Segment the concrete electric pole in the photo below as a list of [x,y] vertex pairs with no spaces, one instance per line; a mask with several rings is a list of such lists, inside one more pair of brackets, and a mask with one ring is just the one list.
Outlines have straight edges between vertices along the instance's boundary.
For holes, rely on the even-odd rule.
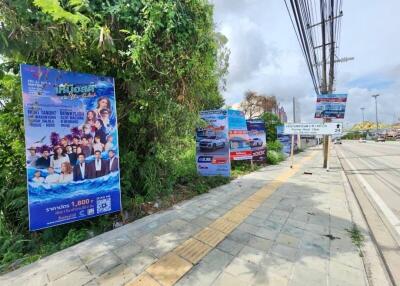
[[365,107],[362,107],[360,108],[362,112],[362,123],[364,124],[365,121],[364,114]]
[[377,102],[377,98],[379,95],[380,94],[376,94],[371,96],[375,99],[375,103],[376,119],[376,137],[378,137],[378,128],[379,130],[378,121],[378,113]]
[[[334,63],[350,61],[354,58],[340,58],[336,55],[339,45],[340,37],[339,39],[340,20],[343,15],[342,8],[342,1],[335,0],[303,1],[295,0],[287,1],[285,0],[285,4],[288,11],[294,29],[308,67],[313,85],[317,95],[324,94],[332,94],[334,90],[335,76],[336,69]],[[323,166],[328,169],[329,148],[330,136],[324,135],[323,144]],[[330,122],[333,117],[329,112],[323,116],[324,123]],[[314,32],[310,30],[315,28]]]

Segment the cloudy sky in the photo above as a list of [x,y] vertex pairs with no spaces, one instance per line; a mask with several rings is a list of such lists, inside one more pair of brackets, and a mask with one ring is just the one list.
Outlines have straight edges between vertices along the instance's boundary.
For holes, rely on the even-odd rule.
[[[227,104],[231,105],[241,101],[245,91],[250,89],[262,93],[275,95],[287,111],[290,121],[292,110],[291,103],[294,95],[300,103],[302,121],[312,121],[315,105],[315,95],[310,77],[283,0],[210,0],[215,6],[214,17],[216,28],[228,38],[228,46],[231,52],[227,90],[224,95]],[[379,92],[378,105],[380,121],[391,123],[400,117],[400,39],[399,35],[400,19],[396,14],[400,9],[400,1],[396,0],[377,1],[373,0],[344,0],[340,48],[340,57],[355,57],[354,61],[338,64],[336,87],[337,92],[349,93],[345,122],[347,126],[362,119],[360,107],[365,107],[365,120],[375,120],[375,111],[374,102],[370,95]]]

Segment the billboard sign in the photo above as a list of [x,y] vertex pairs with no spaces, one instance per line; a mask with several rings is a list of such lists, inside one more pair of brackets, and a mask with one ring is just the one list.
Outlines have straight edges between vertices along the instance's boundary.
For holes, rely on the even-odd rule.
[[29,217],[29,227],[31,231],[59,225],[114,212],[121,210],[120,176],[116,103],[113,78],[47,68],[22,64],[21,69],[21,74],[25,130],[27,182]]
[[228,136],[228,125],[227,110],[210,110],[200,112],[200,116],[205,122],[206,127],[196,128],[196,162],[198,173],[203,176],[215,176],[217,175],[230,177],[229,141]]
[[298,134],[303,135],[342,135],[342,123],[284,123],[283,134],[290,135],[294,135]]
[[264,162],[266,161],[266,137],[265,124],[263,120],[246,120],[249,137],[250,139],[250,144],[252,152],[253,161]]
[[284,127],[285,126],[281,125],[276,127],[277,133],[277,137],[278,141],[282,144],[282,152],[286,155],[290,155],[291,151],[291,135],[287,135],[283,133]]
[[252,160],[252,150],[250,144],[250,139],[248,133],[245,117],[243,112],[238,110],[228,110],[229,139],[230,145],[230,156],[231,160]]
[[347,94],[318,94],[317,97],[316,110],[315,114],[315,118],[330,118],[343,119],[345,115],[346,104],[347,100]]

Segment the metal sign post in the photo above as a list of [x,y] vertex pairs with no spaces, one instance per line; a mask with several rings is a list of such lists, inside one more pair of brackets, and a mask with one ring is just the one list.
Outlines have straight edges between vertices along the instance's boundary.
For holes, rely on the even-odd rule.
[[294,138],[298,135],[311,135],[313,136],[324,135],[323,139],[324,151],[324,158],[326,158],[326,167],[329,171],[329,164],[327,159],[328,155],[329,143],[332,135],[340,136],[342,133],[342,127],[343,127],[342,123],[336,123],[328,122],[326,123],[288,123],[284,124],[283,134],[290,135],[292,136],[291,157],[291,167],[293,167]]
[[293,168],[294,162],[294,140],[295,136],[294,133],[291,137],[291,156],[290,154],[291,158],[291,164],[290,168]]

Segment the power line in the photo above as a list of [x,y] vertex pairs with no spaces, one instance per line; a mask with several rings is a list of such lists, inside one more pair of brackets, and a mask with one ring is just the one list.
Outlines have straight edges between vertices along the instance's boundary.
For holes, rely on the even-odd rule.
[[339,59],[341,19],[343,15],[342,8],[342,0],[284,0],[295,33],[307,65],[314,88],[317,94],[331,92],[333,92],[337,69],[335,63],[346,61]]

